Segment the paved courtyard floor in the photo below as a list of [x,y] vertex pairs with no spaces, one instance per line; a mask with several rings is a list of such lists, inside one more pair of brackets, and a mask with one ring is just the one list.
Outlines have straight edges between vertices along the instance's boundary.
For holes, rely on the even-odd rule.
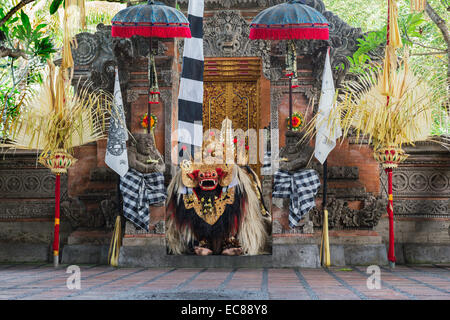
[[[381,266],[379,282],[380,287],[376,289],[376,283],[373,279],[377,274],[367,273],[367,267],[362,266],[345,268],[334,267],[329,269],[298,269],[294,268],[278,269],[182,269],[160,268],[118,268],[96,265],[82,265],[73,268],[81,272],[70,273],[65,264],[56,269],[50,264],[0,264],[0,299],[23,300],[38,300],[57,299],[61,300],[98,299],[104,300],[115,299],[152,299],[167,300],[196,299],[225,300],[252,300],[283,299],[302,300],[355,299],[359,300],[386,299],[402,299],[409,300],[450,299],[450,265],[416,266],[405,266],[399,265],[393,270]],[[78,276],[80,288],[76,288]]]

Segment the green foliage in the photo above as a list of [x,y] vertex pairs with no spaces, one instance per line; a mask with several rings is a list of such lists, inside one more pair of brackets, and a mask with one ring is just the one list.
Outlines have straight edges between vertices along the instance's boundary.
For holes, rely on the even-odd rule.
[[111,13],[98,11],[96,12],[91,12],[87,13],[86,18],[86,24],[94,27],[98,24],[101,23],[106,24],[110,24],[113,17],[114,17],[115,13]]
[[49,13],[52,15],[57,12],[57,11],[61,5],[64,1],[65,0],[53,0],[51,3],[49,10]]
[[[24,53],[32,58],[35,57],[40,57],[44,61],[50,57],[52,53],[55,53],[56,51],[51,41],[51,37],[45,34],[42,29],[46,28],[48,24],[44,23],[40,24],[33,28],[31,24],[28,16],[23,10],[19,12],[19,16],[16,16],[3,25],[0,30],[2,31],[6,39],[6,44],[11,48],[20,48]],[[4,17],[6,13],[4,12],[3,8],[0,8],[0,18]]]
[[[0,27],[2,38],[0,43],[3,47],[15,50],[23,54],[19,57],[0,57],[0,137],[5,137],[5,130],[20,113],[19,104],[31,93],[33,86],[42,82],[43,78],[42,71],[45,64],[46,60],[51,58],[56,49],[52,41],[52,35],[47,33],[48,27],[48,23],[31,23],[29,15],[27,15],[23,9],[9,19],[5,24]],[[4,7],[0,9],[0,18],[4,17],[9,10],[9,7]]]
[[[411,67],[415,73],[424,76],[429,83],[439,83],[445,89],[447,78],[448,59],[445,54],[437,54],[433,52],[447,51],[447,47],[441,32],[434,22],[430,19],[426,13],[411,13],[409,0],[398,0],[399,12],[398,23],[404,47],[397,52],[402,57],[405,53],[405,49],[409,50]],[[353,27],[360,27],[365,34],[364,38],[358,40],[358,50],[349,59],[351,73],[360,74],[382,67],[381,63],[384,56],[383,52],[375,49],[386,45],[387,5],[387,0],[373,0],[369,2],[365,0],[324,0],[327,10],[331,11]],[[443,106],[436,106],[433,116],[434,122],[432,133],[436,135],[450,135],[448,112]],[[428,2],[439,15],[449,24],[447,6],[439,0],[428,0]],[[337,68],[344,68],[343,64]],[[433,90],[440,90],[443,88],[436,88]]]
[[352,57],[347,57],[350,63],[350,72],[359,74],[364,72],[367,70],[371,70],[380,66],[373,62],[369,54],[373,52],[381,46],[385,46],[386,42],[386,27],[384,27],[380,30],[368,33],[364,38],[357,39],[358,43],[358,50],[354,53]]

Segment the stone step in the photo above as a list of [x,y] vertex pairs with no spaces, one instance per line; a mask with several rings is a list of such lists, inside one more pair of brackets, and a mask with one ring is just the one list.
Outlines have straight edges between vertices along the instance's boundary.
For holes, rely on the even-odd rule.
[[46,244],[19,243],[6,242],[0,242],[0,262],[46,262],[50,261],[51,250],[50,245]]
[[[119,267],[143,267],[206,268],[236,268],[240,267],[259,268],[270,268],[291,267],[314,268],[320,267],[320,259],[319,255],[320,245],[320,233],[315,234],[274,235],[271,254],[252,256],[226,256],[216,255],[206,256],[184,255],[169,255],[166,248],[165,237],[158,235],[151,235],[136,237],[126,237],[120,250]],[[330,232],[330,242],[331,262],[333,266],[355,265],[387,265],[387,258],[385,245],[381,242],[381,238],[376,232],[370,231],[354,230],[356,231],[334,231]]]
[[102,245],[80,244],[75,245],[66,245],[62,248],[61,261],[62,264],[100,264],[104,265],[108,264],[108,257],[109,245]]

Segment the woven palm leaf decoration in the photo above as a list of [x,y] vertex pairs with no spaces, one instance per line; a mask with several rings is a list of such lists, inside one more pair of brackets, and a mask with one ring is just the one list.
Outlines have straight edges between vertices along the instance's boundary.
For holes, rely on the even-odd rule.
[[57,67],[48,60],[45,79],[31,99],[22,105],[20,116],[17,120],[9,129],[9,136],[12,140],[5,146],[13,148],[39,150],[39,162],[56,174],[55,193],[55,226],[53,248],[55,268],[59,262],[59,233],[60,175],[66,172],[77,160],[71,155],[74,148],[103,138],[112,99],[110,94],[87,86],[79,87],[76,93],[71,84],[74,65],[71,50],[76,44],[72,41],[74,32],[78,30],[78,24],[74,22],[73,14],[79,17],[78,4],[84,1],[76,0],[65,0],[64,21],[64,33],[61,66]]

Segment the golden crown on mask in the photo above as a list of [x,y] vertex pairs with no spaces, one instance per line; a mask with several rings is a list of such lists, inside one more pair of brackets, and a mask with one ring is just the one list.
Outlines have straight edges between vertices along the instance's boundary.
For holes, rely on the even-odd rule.
[[[211,130],[208,138],[203,141],[202,148],[195,153],[194,157],[195,161],[189,160],[184,160],[180,166],[183,173],[183,182],[186,186],[190,187],[194,186],[192,182],[188,177],[188,174],[198,169],[214,169],[219,168],[226,172],[225,178],[220,183],[222,186],[230,184],[233,174],[234,164],[243,165],[248,164],[248,152],[245,148],[245,144],[242,148],[237,148],[234,142],[235,136],[232,126],[232,122],[229,118],[225,118],[222,123],[222,128],[218,134],[212,130]],[[245,141],[243,136],[241,141]],[[201,162],[197,160],[201,158]]]

